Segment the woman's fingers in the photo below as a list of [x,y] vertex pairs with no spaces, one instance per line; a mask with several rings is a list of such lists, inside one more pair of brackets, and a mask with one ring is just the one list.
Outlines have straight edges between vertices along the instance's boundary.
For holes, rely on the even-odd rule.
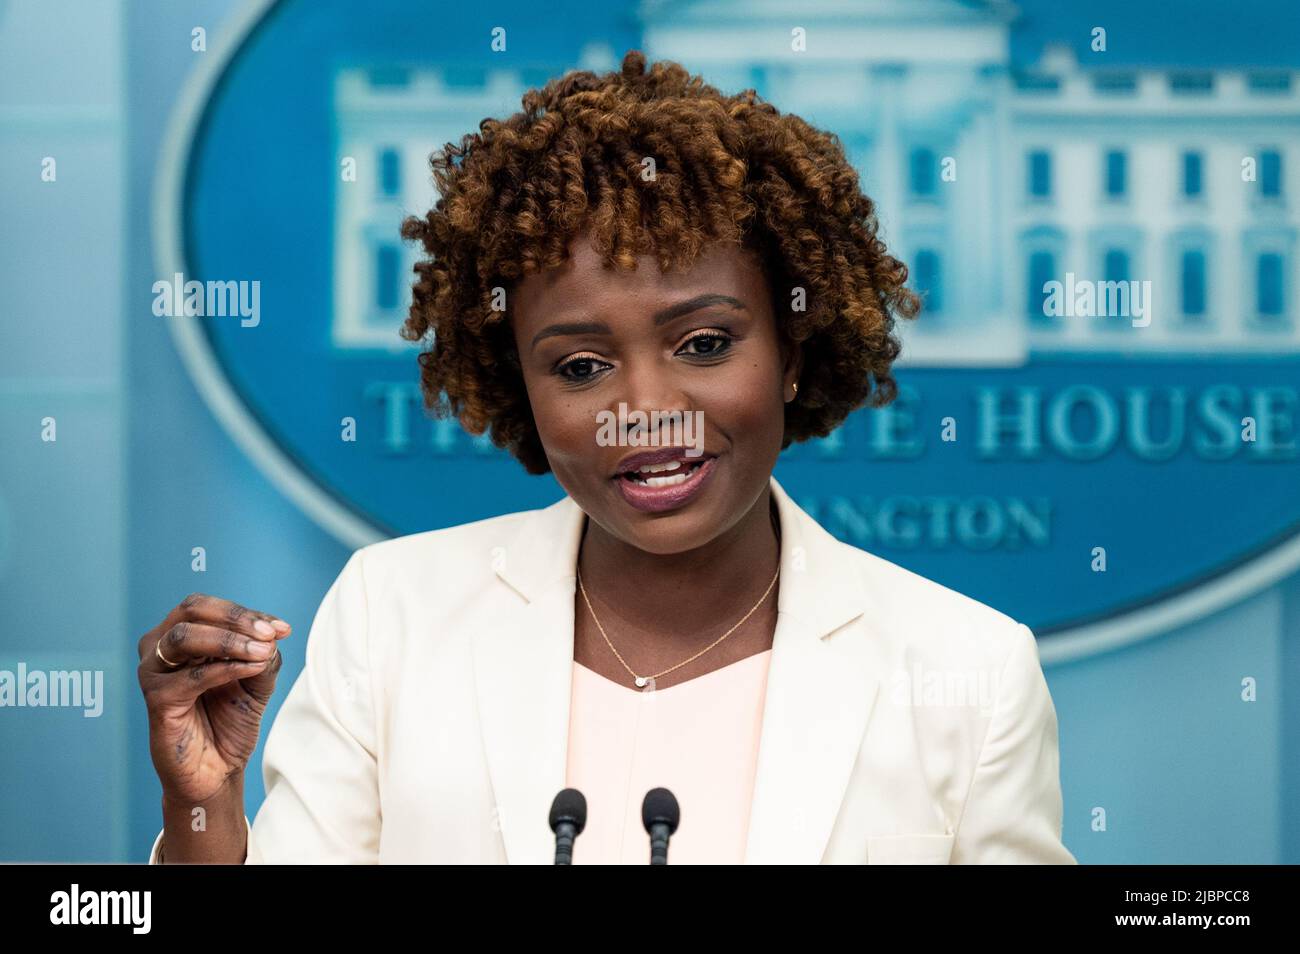
[[248,695],[265,705],[271,699],[284,658],[282,654],[276,654],[266,666],[249,676],[240,677],[242,686]]
[[232,658],[227,660],[210,659],[180,668],[169,674],[142,674],[142,685],[153,711],[163,713],[173,708],[188,709],[201,694],[235,680],[247,679],[271,668],[272,660],[250,661]]
[[150,706],[190,706],[204,691],[230,682],[268,674],[270,686],[274,686],[274,674],[280,668],[276,641],[288,635],[292,627],[279,619],[224,599],[195,592],[180,602],[159,625],[142,636],[139,642],[139,681]]
[[183,600],[176,609],[184,612],[185,618],[197,622],[218,625],[270,639],[289,630],[289,625],[276,617],[253,610],[231,601],[201,593],[192,593]]
[[[181,623],[195,623],[217,627],[261,641],[273,641],[288,634],[291,628],[288,623],[267,614],[252,610],[234,602],[200,593],[193,593],[188,596],[157,626],[142,637],[138,645],[139,657],[143,665],[147,656],[155,656],[159,640],[165,638],[171,629]],[[179,658],[168,651],[165,643],[161,649],[168,659],[179,662]],[[160,670],[166,670],[166,666],[160,666]]]
[[[165,791],[192,792],[197,801],[204,801],[235,769],[243,766],[256,743],[261,717],[283,663],[276,642],[290,634],[292,628],[282,620],[221,598],[195,593],[183,600],[161,622],[138,639],[138,678],[148,709],[151,754]],[[211,704],[200,708],[200,697]]]
[[274,656],[277,647],[274,638],[257,637],[220,626],[181,621],[163,633],[152,656],[146,656],[142,663],[151,671],[163,673],[173,672],[193,662],[211,658],[220,659],[235,659],[251,662],[262,662]]

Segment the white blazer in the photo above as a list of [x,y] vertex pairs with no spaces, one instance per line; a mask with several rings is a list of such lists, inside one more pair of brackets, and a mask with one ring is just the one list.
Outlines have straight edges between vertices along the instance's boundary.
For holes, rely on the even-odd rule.
[[[553,863],[554,842],[547,815],[554,795],[564,787],[573,653],[575,566],[585,514],[568,496],[548,507],[401,537],[363,547],[351,556],[321,603],[308,636],[305,667],[292,686],[266,737],[263,761],[266,797],[249,830],[248,863]],[[1076,863],[1062,842],[1057,719],[1030,628],[979,602],[832,537],[771,479],[782,530],[779,594],[745,863]]]

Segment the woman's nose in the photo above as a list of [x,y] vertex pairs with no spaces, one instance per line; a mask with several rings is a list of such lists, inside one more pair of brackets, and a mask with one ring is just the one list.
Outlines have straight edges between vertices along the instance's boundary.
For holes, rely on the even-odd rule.
[[[628,415],[638,411],[643,412],[651,434],[655,430],[656,418],[673,413],[684,414],[691,410],[689,396],[680,379],[661,363],[652,361],[642,361],[630,363],[624,376],[625,387],[620,390],[617,400],[625,402]],[[642,415],[638,415],[629,421],[628,431],[634,430]],[[618,408],[610,408],[617,413]]]

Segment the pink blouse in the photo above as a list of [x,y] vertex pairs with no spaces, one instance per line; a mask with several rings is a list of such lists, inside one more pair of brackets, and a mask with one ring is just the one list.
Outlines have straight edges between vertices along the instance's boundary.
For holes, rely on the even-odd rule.
[[589,809],[586,825],[574,846],[574,864],[649,864],[649,838],[640,819],[645,793],[656,786],[670,789],[678,801],[681,814],[679,826],[669,843],[668,864],[740,864],[744,859],[771,649],[690,680],[651,692],[619,684],[576,662],[573,667],[566,784],[583,792]]

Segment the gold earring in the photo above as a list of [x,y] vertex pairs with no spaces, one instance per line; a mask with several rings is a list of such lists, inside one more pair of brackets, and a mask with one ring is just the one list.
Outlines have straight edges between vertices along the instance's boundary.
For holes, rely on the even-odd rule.
[[798,389],[798,384],[796,381],[792,386],[795,398],[797,397]]

